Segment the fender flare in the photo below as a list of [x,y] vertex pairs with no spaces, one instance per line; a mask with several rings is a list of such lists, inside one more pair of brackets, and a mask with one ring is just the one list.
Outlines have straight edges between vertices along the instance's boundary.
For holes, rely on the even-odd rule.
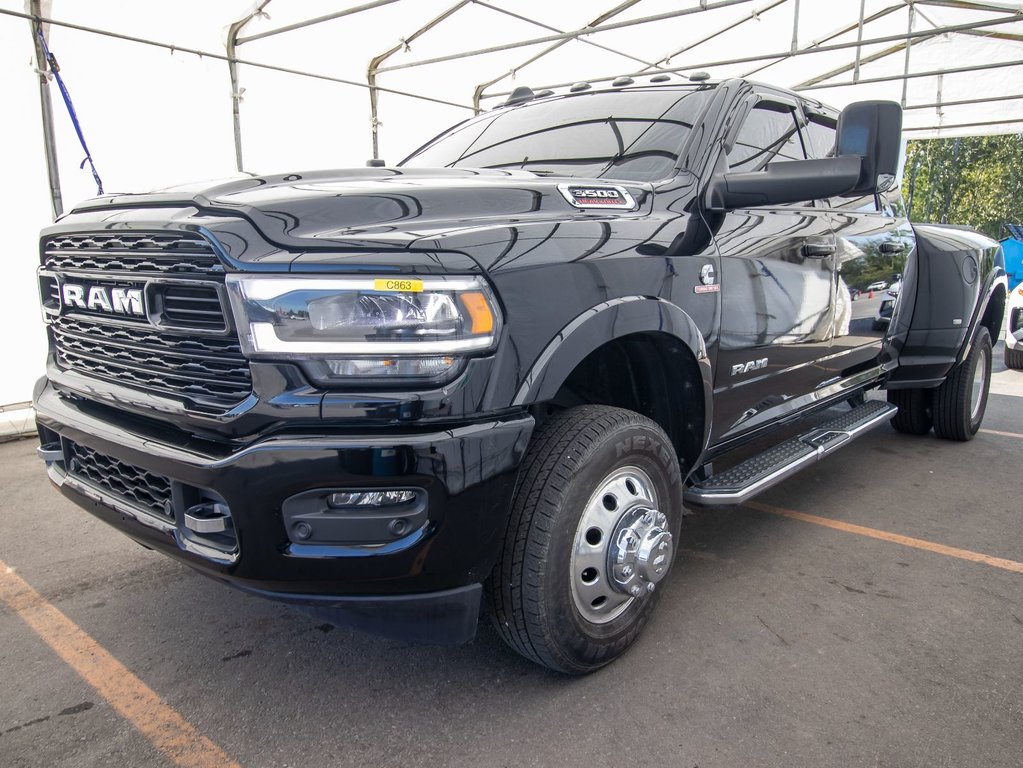
[[[1008,298],[1008,288],[1006,272],[997,266],[988,275],[983,288],[980,293],[971,321],[962,346],[954,364],[958,365],[962,363],[970,353],[983,319],[996,291],[1002,285],[1006,291],[1006,302]],[[998,318],[997,323],[1001,324],[1004,318]],[[992,345],[997,342],[997,338],[992,338]]]
[[684,344],[694,356],[703,382],[704,433],[703,444],[704,449],[709,438],[713,412],[713,372],[703,336],[691,317],[678,306],[664,299],[646,296],[628,296],[602,302],[579,315],[562,328],[536,359],[516,393],[513,405],[522,406],[552,399],[575,368],[592,352],[607,342],[632,334],[653,332],[667,335]]

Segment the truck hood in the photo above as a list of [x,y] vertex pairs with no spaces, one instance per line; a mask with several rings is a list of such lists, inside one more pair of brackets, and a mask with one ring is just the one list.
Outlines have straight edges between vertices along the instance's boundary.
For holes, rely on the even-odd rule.
[[[176,187],[145,194],[111,195],[88,202],[75,212],[88,209],[188,205],[207,211],[240,216],[251,221],[271,243],[288,250],[376,250],[408,249],[424,238],[433,241],[460,231],[564,220],[579,217],[636,217],[637,211],[581,210],[570,204],[558,189],[558,184],[607,185],[608,181],[561,177],[541,177],[526,171],[437,169],[368,168],[239,178],[226,181]],[[638,204],[640,214],[650,211],[650,184],[615,181],[615,185],[628,189]]]

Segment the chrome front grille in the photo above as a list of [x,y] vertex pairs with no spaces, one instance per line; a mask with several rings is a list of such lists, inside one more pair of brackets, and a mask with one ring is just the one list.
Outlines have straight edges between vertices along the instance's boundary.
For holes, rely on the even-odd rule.
[[[176,400],[187,410],[204,413],[223,413],[243,401],[252,392],[251,372],[225,311],[224,271],[210,243],[197,233],[119,232],[68,234],[45,238],[42,244],[40,287],[57,367],[86,377]],[[145,313],[132,317],[112,314],[96,306],[62,306],[61,291],[64,285],[134,288],[145,293]]]

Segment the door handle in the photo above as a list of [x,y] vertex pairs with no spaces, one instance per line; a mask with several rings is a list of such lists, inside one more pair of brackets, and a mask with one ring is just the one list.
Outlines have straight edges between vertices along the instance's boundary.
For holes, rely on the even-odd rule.
[[802,253],[805,258],[816,259],[822,259],[832,255],[836,252],[836,245],[833,243],[805,243],[802,247]]
[[904,252],[906,249],[905,243],[898,241],[887,241],[881,244],[880,249],[881,253],[887,253],[891,254]]

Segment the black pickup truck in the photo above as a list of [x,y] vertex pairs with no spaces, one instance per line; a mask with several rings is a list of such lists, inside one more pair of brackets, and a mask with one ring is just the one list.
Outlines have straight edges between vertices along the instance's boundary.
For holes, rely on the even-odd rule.
[[[39,280],[50,344],[47,373],[33,396],[49,478],[67,497],[141,543],[248,592],[291,603],[332,622],[418,642],[465,642],[473,637],[483,603],[509,646],[540,664],[569,673],[587,673],[615,659],[636,640],[659,598],[678,551],[683,505],[737,505],[888,419],[901,432],[968,441],[981,424],[1006,295],[993,241],[965,229],[909,224],[896,186],[902,112],[894,102],[860,102],[839,113],[799,94],[741,80],[690,82],[660,78],[544,95],[520,87],[504,106],[469,119],[426,144],[397,166],[247,178],[140,195],[111,195],[85,203],[41,233]],[[868,284],[902,275],[896,307],[879,331]]]

